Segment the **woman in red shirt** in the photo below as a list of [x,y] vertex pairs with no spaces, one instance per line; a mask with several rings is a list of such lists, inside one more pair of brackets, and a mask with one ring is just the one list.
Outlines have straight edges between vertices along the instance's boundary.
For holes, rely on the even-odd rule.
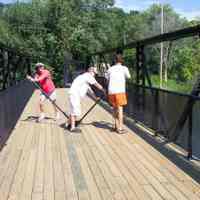
[[[37,63],[36,66],[36,73],[34,78],[33,78],[29,76],[27,78],[32,81],[34,82],[38,82],[43,91],[46,95],[48,95],[51,100],[56,101],[56,95],[55,86],[52,80],[50,72],[46,69],[45,68],[43,63]],[[40,115],[38,119],[38,123],[39,122],[45,118],[43,102],[47,99],[43,93],[41,93],[40,96],[39,107],[40,111]],[[55,106],[52,104],[54,108],[55,114],[55,118],[58,119],[59,119],[59,114]]]

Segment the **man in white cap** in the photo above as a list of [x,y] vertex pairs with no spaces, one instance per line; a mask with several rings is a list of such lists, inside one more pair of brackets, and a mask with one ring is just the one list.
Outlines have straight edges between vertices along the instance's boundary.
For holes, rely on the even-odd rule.
[[[43,63],[37,63],[36,66],[36,73],[34,77],[34,78],[27,76],[28,79],[34,82],[38,82],[43,91],[46,95],[48,95],[51,100],[56,101],[56,95],[55,86],[52,80],[51,74],[50,73],[45,67]],[[38,119],[38,122],[42,121],[45,118],[44,107],[43,105],[46,99],[47,99],[43,93],[41,93],[40,96],[39,105],[40,115]],[[54,108],[55,116],[55,117],[58,121],[59,117],[59,114],[55,106],[52,104]]]
[[89,92],[90,92],[95,99],[98,99],[92,90],[90,86],[90,85],[94,85],[97,88],[105,93],[105,92],[102,86],[97,82],[95,78],[95,74],[97,73],[97,69],[94,67],[89,67],[88,71],[76,77],[72,83],[71,87],[69,91],[69,114],[70,114],[68,123],[70,126],[70,131],[75,132],[77,131],[75,124],[76,118],[81,115],[81,99],[85,97],[88,91]]

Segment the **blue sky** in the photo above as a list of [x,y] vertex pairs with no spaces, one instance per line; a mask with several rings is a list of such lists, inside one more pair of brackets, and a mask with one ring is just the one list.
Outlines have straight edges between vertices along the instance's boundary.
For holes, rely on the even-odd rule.
[[[200,17],[200,0],[115,0],[116,4],[116,6],[122,8],[126,11],[128,12],[130,10],[143,10],[149,7],[151,4],[160,2],[167,3],[171,4],[172,6],[175,10],[177,12],[183,16],[189,19],[193,19],[196,17]],[[17,0],[0,0],[0,2],[7,3],[14,2]]]
[[200,0],[116,0],[116,6],[119,7],[120,7],[127,11],[131,10],[143,10],[149,7],[151,4],[156,3],[167,3],[171,5],[173,5],[172,6],[176,12],[189,19],[193,19],[196,17],[200,17]]

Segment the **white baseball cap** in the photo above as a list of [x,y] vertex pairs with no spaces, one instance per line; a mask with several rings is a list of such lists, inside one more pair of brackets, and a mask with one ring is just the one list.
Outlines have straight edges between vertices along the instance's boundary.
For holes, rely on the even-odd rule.
[[44,67],[44,64],[42,63],[36,63],[36,65],[34,66],[39,67]]
[[44,67],[44,64],[42,63],[36,63],[35,68],[36,71],[38,71],[40,67]]

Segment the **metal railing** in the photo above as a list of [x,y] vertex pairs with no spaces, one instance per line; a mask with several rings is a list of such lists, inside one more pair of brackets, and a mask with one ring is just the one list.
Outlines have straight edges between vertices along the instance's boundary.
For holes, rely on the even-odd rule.
[[[118,47],[97,52],[91,55],[96,61],[101,61],[96,65],[101,67],[102,63],[111,63],[110,59],[116,51],[132,50],[135,57],[135,68],[130,70],[134,70],[135,78],[134,84],[129,84],[128,89],[129,102],[125,110],[126,114],[133,118],[133,119],[141,122],[148,127],[154,130],[155,135],[161,134],[167,138],[169,142],[173,141],[188,151],[188,158],[192,158],[192,155],[200,157],[200,145],[198,145],[200,140],[200,134],[198,134],[199,127],[197,121],[200,120],[199,102],[200,98],[198,97],[199,91],[192,91],[190,95],[173,92],[152,87],[151,79],[145,59],[145,48],[150,45],[154,45],[161,42],[178,40],[178,39],[197,36],[198,38],[200,35],[200,25],[196,26],[160,35],[133,42],[124,46]],[[102,83],[106,83],[103,76],[100,79]]]
[[0,44],[0,90],[4,90],[9,87],[15,85],[25,78],[26,74],[31,72],[31,62],[33,59],[30,55],[24,54],[22,53],[18,50],[7,47],[3,44]]

